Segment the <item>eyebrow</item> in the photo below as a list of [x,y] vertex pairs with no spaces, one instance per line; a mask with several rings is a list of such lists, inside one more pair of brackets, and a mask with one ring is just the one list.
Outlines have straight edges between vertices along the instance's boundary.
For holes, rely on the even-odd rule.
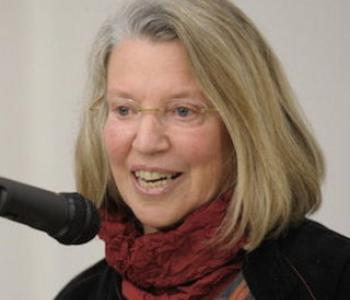
[[106,95],[106,99],[121,98],[130,99],[134,100],[134,98],[131,94],[121,91],[116,91],[110,92],[112,91],[107,91]]
[[[124,90],[120,88],[116,88],[109,90],[106,92],[106,96],[107,100],[112,99],[116,97],[128,99],[136,101],[138,101],[138,97],[136,97],[129,92],[127,92]],[[167,96],[161,99],[165,100],[180,99],[184,98],[193,97],[196,91],[192,88],[185,88],[181,91],[176,91],[168,95]]]

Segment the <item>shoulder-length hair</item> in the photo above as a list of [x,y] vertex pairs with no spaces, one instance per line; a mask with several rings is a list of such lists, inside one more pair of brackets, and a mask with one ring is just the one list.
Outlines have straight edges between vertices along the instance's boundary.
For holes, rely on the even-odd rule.
[[226,127],[232,142],[232,173],[235,179],[234,186],[235,192],[216,240],[225,242],[230,246],[243,232],[248,238],[246,249],[253,250],[265,237],[276,237],[287,228],[297,223],[319,207],[321,199],[320,187],[324,172],[324,164],[322,154],[299,109],[285,75],[277,58],[258,30],[242,11],[228,0],[140,0],[128,1],[128,5],[106,21],[99,32],[92,51],[91,58],[88,99],[76,148],[76,179],[78,191],[100,206],[107,193],[116,199],[118,194],[110,172],[101,135],[107,114],[105,103],[101,105],[102,109],[91,111],[96,99],[104,94],[106,83],[106,71],[110,54],[114,46],[127,38],[147,38],[154,42],[178,40],[184,45],[190,65],[201,89],[218,111]]

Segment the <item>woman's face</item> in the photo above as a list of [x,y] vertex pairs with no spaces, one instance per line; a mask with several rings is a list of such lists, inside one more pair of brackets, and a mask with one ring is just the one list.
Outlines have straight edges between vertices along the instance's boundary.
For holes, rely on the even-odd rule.
[[[104,138],[106,149],[115,183],[123,199],[143,225],[146,233],[156,231],[176,224],[196,208],[217,196],[224,184],[224,163],[230,150],[229,141],[224,126],[217,113],[200,114],[201,122],[194,122],[187,104],[199,106],[209,106],[208,100],[202,94],[188,65],[184,48],[180,42],[153,42],[146,39],[131,39],[124,41],[113,49],[108,66],[107,83],[107,100],[109,108],[108,116],[104,129]],[[132,99],[143,108],[167,108],[167,118],[163,118],[158,112],[148,110],[132,121],[128,120],[131,112],[127,99]]]

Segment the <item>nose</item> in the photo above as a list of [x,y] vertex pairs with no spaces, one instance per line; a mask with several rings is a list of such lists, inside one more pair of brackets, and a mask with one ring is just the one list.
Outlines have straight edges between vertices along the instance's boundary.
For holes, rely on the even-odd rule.
[[154,154],[158,153],[163,152],[169,149],[170,145],[170,141],[168,136],[164,127],[160,121],[155,114],[144,114],[138,124],[133,142],[132,143],[132,147],[139,152],[143,154]]

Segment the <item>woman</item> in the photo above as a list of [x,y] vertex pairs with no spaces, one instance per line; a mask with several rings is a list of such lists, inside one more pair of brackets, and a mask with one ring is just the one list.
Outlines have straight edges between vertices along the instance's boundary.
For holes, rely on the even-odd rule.
[[349,240],[304,217],[319,207],[321,199],[320,186],[324,171],[323,160],[319,147],[302,119],[287,81],[276,57],[250,20],[230,2],[225,0],[142,0],[133,1],[106,22],[99,33],[92,54],[89,99],[77,145],[77,189],[100,207],[102,224],[99,236],[106,242],[106,258],[72,280],[56,299],[320,299],[348,299],[350,295],[350,244]]

